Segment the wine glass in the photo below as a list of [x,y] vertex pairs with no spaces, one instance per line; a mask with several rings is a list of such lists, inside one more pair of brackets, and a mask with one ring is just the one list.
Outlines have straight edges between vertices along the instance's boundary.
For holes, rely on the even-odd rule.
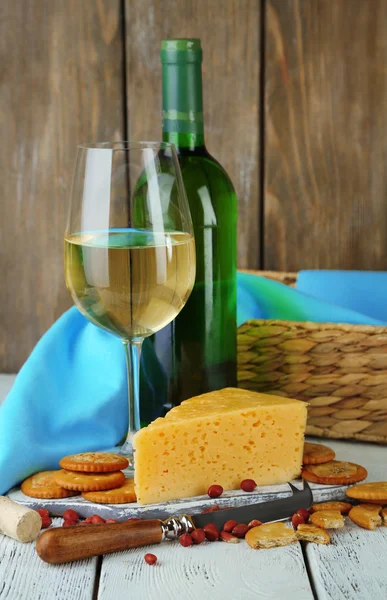
[[79,145],[78,149],[67,228],[65,234],[65,272],[66,284],[77,307],[84,316],[95,325],[121,338],[125,349],[128,381],[129,420],[127,437],[120,451],[133,464],[132,437],[140,427],[139,376],[141,346],[144,338],[153,334],[171,322],[183,308],[193,288],[196,267],[194,241],[191,217],[175,148],[172,144],[161,142],[111,142]]

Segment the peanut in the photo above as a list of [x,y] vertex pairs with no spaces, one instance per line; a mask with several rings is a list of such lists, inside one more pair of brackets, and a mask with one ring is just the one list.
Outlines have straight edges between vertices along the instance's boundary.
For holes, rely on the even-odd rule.
[[52,519],[50,517],[44,516],[42,518],[42,524],[41,528],[44,529],[50,527],[52,523]]
[[303,524],[305,524],[305,520],[304,519],[300,514],[296,513],[292,515],[292,524],[295,530],[296,528],[297,530],[298,525]]
[[232,529],[232,535],[233,535],[239,538],[244,538],[247,532],[248,530],[249,532],[249,526],[245,524],[242,523],[237,525]]
[[308,510],[304,508],[301,508],[296,511],[296,514],[300,515],[303,519],[306,524],[309,518],[309,512]]
[[85,524],[91,524],[92,522],[92,520],[93,516],[88,516],[84,521]]
[[63,521],[62,527],[75,526],[77,525],[77,521],[71,520],[72,519],[67,519]]
[[207,540],[212,542],[218,540],[219,538],[219,531],[216,525],[212,523],[210,523],[206,525],[205,524],[204,529]]
[[262,522],[256,519],[252,519],[254,520],[250,521],[248,525],[249,529],[262,525]]
[[203,542],[206,538],[206,534],[204,530],[204,529],[199,528],[192,531],[191,536],[192,539],[194,544],[199,544]]
[[245,479],[240,483],[240,487],[243,491],[247,492],[251,492],[255,489],[256,485],[256,483],[254,480],[250,479]]
[[98,515],[93,515],[90,521],[91,524],[100,524],[105,523],[105,519],[104,519]]
[[232,530],[238,523],[236,520],[228,520],[223,526],[223,530],[226,532],[231,532]]
[[183,533],[179,538],[179,542],[183,547],[187,547],[192,545],[193,541],[191,535],[187,533]]
[[223,491],[223,487],[217,484],[212,484],[208,489],[208,496],[212,498],[216,498],[222,495]]
[[216,504],[206,509],[201,513],[204,514],[212,512],[215,512],[219,510],[220,510],[220,508],[218,504]]
[[75,521],[79,521],[79,516],[77,512],[72,509],[66,509],[63,514],[63,518],[66,522],[68,520]]
[[220,539],[228,543],[239,543],[239,539],[231,534],[230,532],[222,530],[220,533]]
[[144,559],[146,563],[150,565],[154,565],[157,561],[157,559],[156,555],[149,553],[148,553],[144,555]]

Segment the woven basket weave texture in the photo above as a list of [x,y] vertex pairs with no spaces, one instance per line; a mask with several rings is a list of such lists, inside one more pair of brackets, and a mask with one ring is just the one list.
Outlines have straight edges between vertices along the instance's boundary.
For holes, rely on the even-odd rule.
[[[309,403],[308,414],[307,434],[321,437],[351,439],[387,444],[387,327],[253,319],[238,327],[238,386],[246,389],[300,399]],[[293,285],[296,279],[296,274],[257,272],[255,273]]]

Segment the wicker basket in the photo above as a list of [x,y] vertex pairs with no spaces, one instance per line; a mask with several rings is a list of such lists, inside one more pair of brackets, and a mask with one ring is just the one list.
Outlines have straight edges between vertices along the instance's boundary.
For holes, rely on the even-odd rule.
[[[387,327],[252,319],[238,328],[238,385],[247,389],[300,399],[309,402],[307,434],[331,438],[349,438],[387,444]],[[292,285],[296,282],[296,274],[263,272],[254,273]]]

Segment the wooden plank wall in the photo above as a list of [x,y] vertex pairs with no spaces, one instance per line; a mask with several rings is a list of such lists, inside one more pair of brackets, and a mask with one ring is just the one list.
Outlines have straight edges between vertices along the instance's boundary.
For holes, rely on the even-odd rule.
[[77,142],[123,136],[123,49],[120,0],[2,0],[0,8],[0,128],[2,136],[0,147],[1,249],[0,372],[17,372],[42,334],[71,304],[64,282],[63,267],[63,238]]
[[387,144],[385,108],[387,101],[387,1],[379,0],[268,0],[266,4],[265,48],[264,265],[266,269],[297,270],[302,268],[387,269]]
[[159,139],[161,134],[161,78],[160,45],[162,39],[181,37],[198,37],[202,39],[203,53],[203,87],[206,146],[227,170],[237,190],[239,202],[238,254],[240,267],[258,268],[260,245],[259,233],[260,203],[259,187],[260,171],[259,140],[260,2],[255,0],[199,0],[126,0],[127,97],[129,136],[135,139]]
[[62,243],[76,142],[89,140],[160,137],[161,71],[158,46],[164,37],[201,37],[204,50],[204,91],[207,146],[231,174],[239,197],[239,267],[293,270],[305,268],[340,268],[387,269],[387,214],[385,203],[387,188],[387,137],[384,119],[387,96],[387,2],[381,0],[172,0],[19,0],[2,0],[0,11],[0,120],[3,143],[0,148],[1,242],[2,306],[0,312],[0,372],[16,372],[42,334],[71,303],[63,282]]

